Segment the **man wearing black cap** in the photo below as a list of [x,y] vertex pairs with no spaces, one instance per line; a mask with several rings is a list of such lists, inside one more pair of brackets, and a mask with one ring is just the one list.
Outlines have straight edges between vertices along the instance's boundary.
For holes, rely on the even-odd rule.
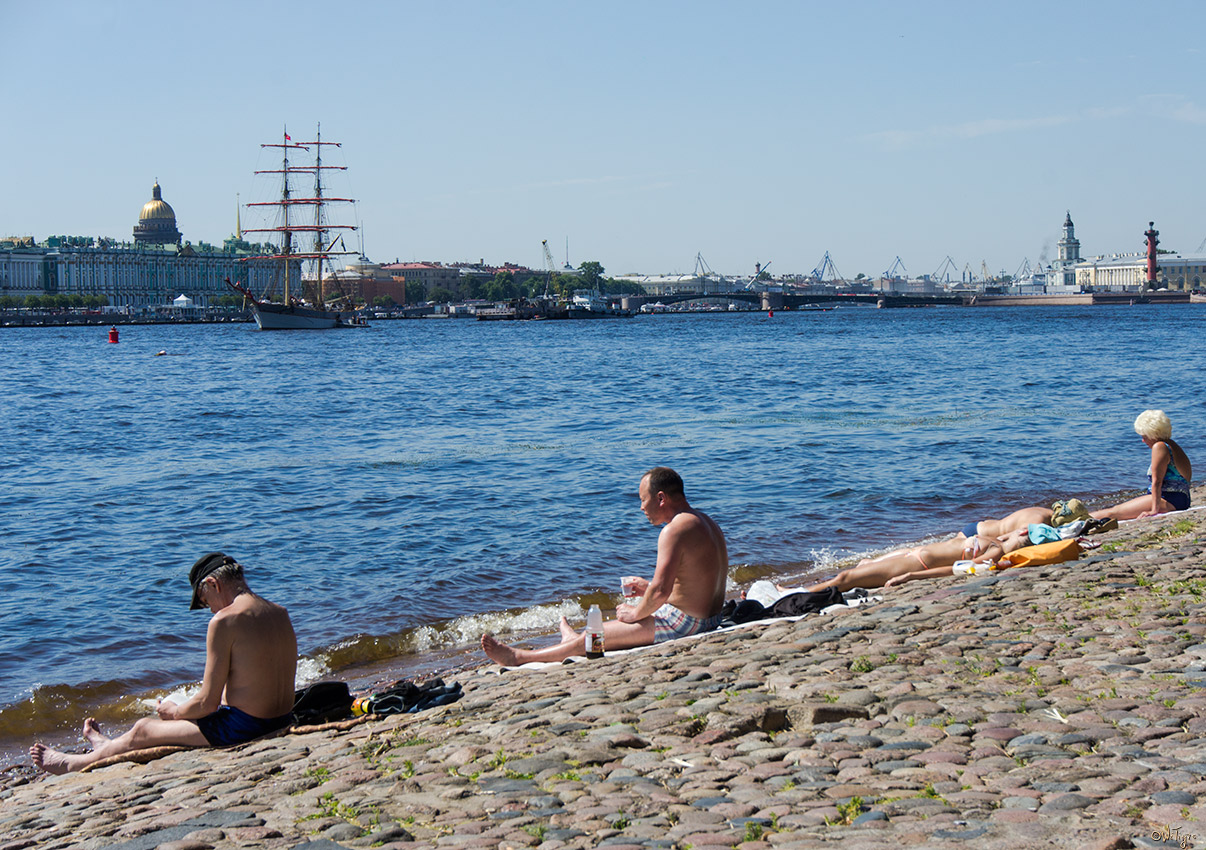
[[221,552],[210,553],[198,560],[191,569],[192,601],[190,609],[208,607],[213,614],[207,632],[205,673],[199,692],[179,705],[169,700],[160,701],[156,717],[141,718],[127,733],[113,739],[104,735],[91,717],[84,721],[83,735],[93,747],[92,752],[78,755],[62,753],[37,742],[29,750],[35,765],[53,774],[74,771],[106,758],[141,749],[167,745],[204,746],[228,746],[242,743],[288,726],[292,721],[297,651],[296,638],[286,609],[253,593],[246,584],[241,564]]

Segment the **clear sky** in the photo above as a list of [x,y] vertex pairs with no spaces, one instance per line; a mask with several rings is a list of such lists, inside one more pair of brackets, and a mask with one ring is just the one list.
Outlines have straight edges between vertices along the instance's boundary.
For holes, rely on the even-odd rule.
[[542,263],[541,239],[548,239],[558,261],[597,260],[609,274],[689,272],[699,252],[716,271],[739,275],[772,260],[771,272],[808,273],[828,250],[843,276],[882,274],[899,257],[911,275],[935,272],[950,256],[957,267],[1015,272],[1023,262],[1054,258],[1066,209],[1072,213],[1084,255],[1140,250],[1149,219],[1161,232],[1161,247],[1193,253],[1206,237],[1202,157],[1206,115],[1206,4],[1193,0],[1165,2],[792,2],[460,0],[331,3],[0,0],[4,128],[0,132],[0,237],[66,234],[128,238],[157,178],[187,240],[219,242],[234,231],[236,204],[265,194],[255,169],[273,167],[258,145],[290,135],[338,140],[370,259]]

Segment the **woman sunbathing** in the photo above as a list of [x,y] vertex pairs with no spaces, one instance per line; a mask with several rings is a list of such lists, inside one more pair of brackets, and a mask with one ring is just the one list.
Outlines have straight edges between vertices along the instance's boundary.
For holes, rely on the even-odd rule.
[[806,588],[807,592],[836,587],[843,592],[856,588],[874,588],[890,586],[914,579],[952,575],[955,561],[970,560],[977,564],[992,564],[1010,552],[1031,544],[1027,528],[1021,528],[998,539],[977,535],[970,537],[958,536],[912,549],[902,549],[871,559],[865,559],[853,568],[841,571],[833,578]]
[[1149,495],[1140,496],[1123,503],[1091,513],[1094,518],[1119,520],[1145,517],[1167,512],[1187,510],[1190,506],[1190,483],[1192,476],[1192,468],[1186,453],[1171,437],[1171,424],[1168,416],[1161,410],[1146,410],[1137,417],[1133,427],[1152,454],[1148,474],[1150,484]]

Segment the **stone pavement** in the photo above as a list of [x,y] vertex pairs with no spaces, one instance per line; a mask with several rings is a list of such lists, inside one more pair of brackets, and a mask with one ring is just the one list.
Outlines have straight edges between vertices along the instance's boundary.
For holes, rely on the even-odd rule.
[[1131,523],[1099,538],[1105,545],[1072,564],[910,584],[884,592],[882,604],[795,622],[774,621],[593,662],[582,660],[541,672],[480,669],[461,679],[467,694],[461,702],[425,713],[373,720],[348,730],[291,735],[230,751],[189,751],[145,765],[122,765],[64,777],[10,777],[0,788],[0,850],[58,847],[187,850],[262,848],[671,848],[766,850],[818,847],[1114,848],[1206,845],[1206,511]]

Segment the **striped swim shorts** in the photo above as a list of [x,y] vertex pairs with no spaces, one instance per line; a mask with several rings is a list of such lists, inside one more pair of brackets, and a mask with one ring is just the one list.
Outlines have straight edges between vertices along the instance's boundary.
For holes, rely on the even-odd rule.
[[655,644],[670,640],[713,630],[717,628],[721,619],[720,614],[704,619],[699,619],[687,614],[674,606],[666,603],[653,613],[655,628]]

